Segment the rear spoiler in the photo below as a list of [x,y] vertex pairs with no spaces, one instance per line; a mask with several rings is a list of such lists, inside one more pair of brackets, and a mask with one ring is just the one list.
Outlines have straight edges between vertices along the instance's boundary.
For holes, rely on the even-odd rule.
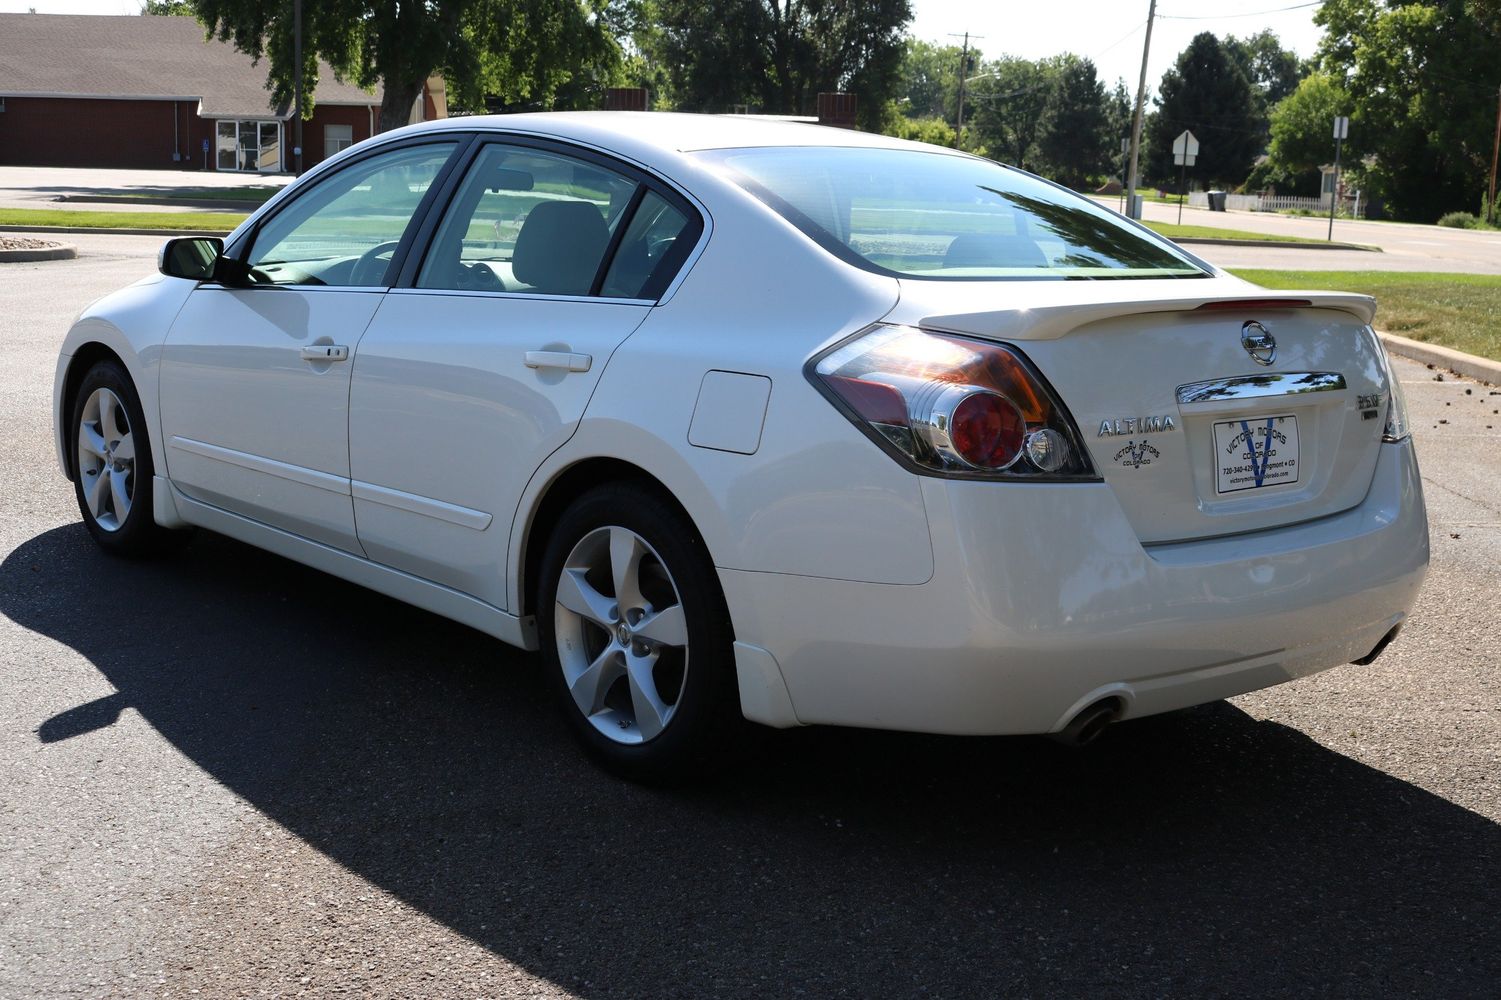
[[1248,285],[1243,293],[1229,289],[1217,281],[1201,295],[1175,295],[1171,298],[1151,297],[1136,299],[1119,296],[1120,285],[1105,282],[1091,283],[1059,282],[1055,287],[1065,287],[1071,295],[1057,295],[1055,301],[1026,308],[1000,308],[924,316],[916,325],[930,329],[1009,340],[1044,340],[1061,338],[1075,329],[1101,320],[1158,313],[1214,312],[1248,321],[1295,309],[1324,309],[1348,313],[1367,326],[1375,319],[1376,301],[1370,296],[1351,293],[1312,291],[1272,291]]

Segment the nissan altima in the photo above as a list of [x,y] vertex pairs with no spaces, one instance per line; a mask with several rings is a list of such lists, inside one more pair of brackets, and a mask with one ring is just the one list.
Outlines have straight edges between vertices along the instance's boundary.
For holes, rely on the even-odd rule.
[[956,151],[819,126],[735,117],[584,112],[452,119],[394,131],[340,153],[286,188],[225,239],[169,240],[154,274],[86,308],[65,339],[55,379],[56,443],[88,531],[110,553],[143,554],[188,526],[221,532],[541,653],[561,707],[583,747],[610,770],[652,780],[710,767],[734,753],[746,727],[824,724],[955,734],[1050,734],[1081,743],[1107,724],[1231,696],[1380,654],[1411,609],[1429,561],[1424,504],[1404,400],[1373,327],[1374,301],[1359,295],[1254,288],[1102,206],[1029,174]]

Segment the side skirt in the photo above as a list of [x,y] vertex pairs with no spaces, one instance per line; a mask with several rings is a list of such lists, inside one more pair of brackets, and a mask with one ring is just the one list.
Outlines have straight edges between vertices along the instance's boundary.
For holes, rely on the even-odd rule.
[[164,479],[158,477],[154,485],[159,495],[168,488],[178,521],[214,531],[471,627],[522,649],[535,650],[539,647],[533,617],[520,618],[454,590],[218,508],[187,497]]

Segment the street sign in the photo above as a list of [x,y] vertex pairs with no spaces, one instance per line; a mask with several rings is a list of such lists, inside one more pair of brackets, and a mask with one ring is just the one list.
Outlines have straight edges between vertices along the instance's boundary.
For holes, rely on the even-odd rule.
[[1194,165],[1200,144],[1190,131],[1186,130],[1174,140],[1173,147],[1174,161],[1175,165]]
[[1338,116],[1334,119],[1333,138],[1341,140],[1348,138],[1349,117],[1345,116]]

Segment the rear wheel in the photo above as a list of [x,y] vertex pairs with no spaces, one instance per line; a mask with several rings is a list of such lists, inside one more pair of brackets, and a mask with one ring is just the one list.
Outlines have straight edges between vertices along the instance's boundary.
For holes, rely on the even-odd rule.
[[644,487],[624,484],[603,487],[577,500],[561,517],[543,560],[538,623],[559,703],[584,748],[609,770],[635,780],[666,782],[710,770],[725,762],[741,727],[729,618],[711,561],[691,525],[671,503]]
[[138,397],[128,375],[116,361],[101,361],[87,371],[74,398],[71,424],[74,452],[75,494],[86,528],[106,551],[139,556],[156,548],[165,534],[153,521],[152,483],[154,471],[150,446]]

